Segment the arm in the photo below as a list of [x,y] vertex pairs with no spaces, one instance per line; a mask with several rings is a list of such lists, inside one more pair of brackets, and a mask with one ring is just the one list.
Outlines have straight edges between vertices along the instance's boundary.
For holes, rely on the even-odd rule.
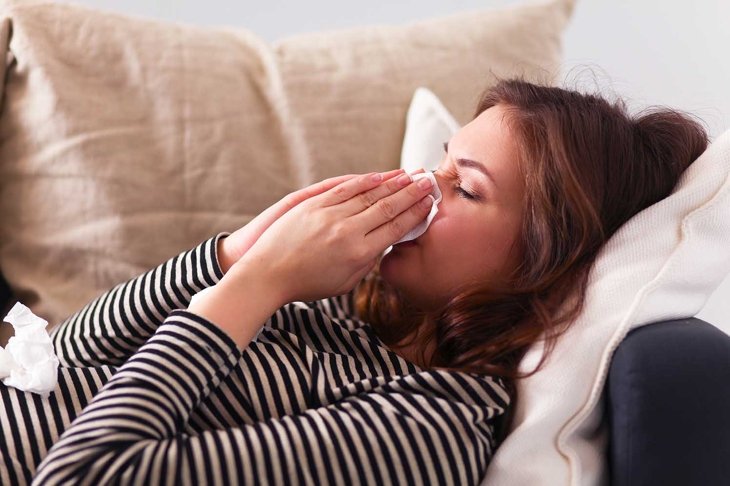
[[193,294],[217,283],[223,276],[218,250],[220,244],[230,233],[222,232],[191,249],[183,252],[164,263],[125,283],[120,284],[95,299],[51,331],[54,347],[62,366],[78,366],[121,365],[150,337],[173,309],[186,308]]
[[52,485],[67,482],[74,484],[281,484],[478,484],[485,472],[492,450],[491,428],[483,420],[494,413],[451,405],[447,400],[431,397],[403,384],[352,397],[330,406],[307,410],[302,414],[221,430],[211,430],[192,437],[182,431],[193,409],[236,365],[242,352],[233,340],[212,323],[188,311],[176,310],[141,349],[123,366],[65,432],[40,465],[33,484]]
[[[62,366],[76,366],[119,365],[131,356],[154,332],[172,309],[188,307],[192,295],[201,290],[215,285],[258,239],[265,230],[285,213],[305,200],[330,189],[343,181],[351,180],[355,175],[346,175],[328,179],[304,188],[288,195],[232,234],[222,233],[191,250],[183,253],[154,269],[99,296],[51,332],[56,351]],[[401,169],[384,173],[385,180],[400,174]]]

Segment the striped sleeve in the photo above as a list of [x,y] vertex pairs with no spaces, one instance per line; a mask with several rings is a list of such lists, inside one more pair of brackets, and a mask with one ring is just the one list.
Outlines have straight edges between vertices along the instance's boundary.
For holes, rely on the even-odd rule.
[[162,264],[126,282],[118,285],[96,298],[51,331],[51,335],[56,353],[62,366],[71,367],[120,366],[151,336],[172,310],[187,307],[194,293],[217,283],[223,276],[217,256],[217,242],[231,233],[222,232],[191,249],[184,251]]
[[483,426],[492,413],[481,408],[461,409],[413,390],[383,390],[355,395],[328,406],[308,409],[302,413],[230,428],[210,430],[194,434],[186,433],[185,425],[194,407],[234,368],[240,353],[231,339],[212,323],[188,311],[176,310],[151,338],[119,371],[75,420],[40,465],[33,485],[79,484],[253,485],[258,484],[286,485],[479,484],[492,454],[491,427]]

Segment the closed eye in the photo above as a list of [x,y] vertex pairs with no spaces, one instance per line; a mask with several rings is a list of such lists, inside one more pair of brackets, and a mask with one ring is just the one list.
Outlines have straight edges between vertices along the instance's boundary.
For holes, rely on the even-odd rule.
[[475,200],[478,199],[476,196],[471,194],[462,188],[458,185],[457,185],[453,187],[455,188],[454,189],[460,197],[467,199]]
[[[460,198],[471,200],[479,200],[480,198],[476,195],[470,193],[461,187],[461,180],[457,175],[457,184],[454,185],[453,188]],[[444,151],[448,156],[448,142],[443,142]]]

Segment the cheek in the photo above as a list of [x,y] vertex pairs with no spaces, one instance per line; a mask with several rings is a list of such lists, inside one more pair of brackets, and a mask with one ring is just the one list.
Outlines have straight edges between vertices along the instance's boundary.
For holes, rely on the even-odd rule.
[[465,234],[468,230],[463,223],[463,218],[453,214],[446,214],[443,212],[439,212],[429,227],[428,232],[430,233],[429,238],[431,249],[440,254],[450,253],[459,248],[458,242],[464,238]]
[[506,262],[513,237],[513,228],[502,218],[497,218],[497,222],[490,222],[490,218],[484,215],[477,216],[465,214],[461,215],[451,214],[439,219],[440,213],[432,224],[428,231],[433,231],[431,240],[433,253],[428,257],[433,261],[445,263],[456,273],[471,273],[475,271],[481,275],[499,273]]
[[488,227],[476,225],[473,216],[457,214],[452,213],[441,218],[436,218],[429,229],[432,233],[430,240],[430,261],[446,264],[453,270],[465,268],[471,266],[475,258],[482,259],[488,244],[485,240],[490,237]]
[[[486,238],[490,238],[494,236],[489,224],[484,223],[485,219],[483,215],[470,214],[467,212],[460,212],[451,211],[447,212],[439,212],[427,231],[432,232],[432,238],[439,248],[452,251],[468,243],[470,247],[472,241]],[[451,242],[453,246],[449,245]]]

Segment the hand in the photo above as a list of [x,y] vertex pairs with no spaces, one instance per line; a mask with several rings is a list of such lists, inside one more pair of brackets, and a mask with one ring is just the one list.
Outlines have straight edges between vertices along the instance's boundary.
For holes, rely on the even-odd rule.
[[[246,253],[273,222],[303,201],[327,191],[340,184],[355,177],[354,173],[330,178],[301,189],[286,196],[265,210],[248,223],[226,237],[219,240],[218,245],[218,257],[221,268],[224,274]],[[383,181],[388,180],[402,173],[402,169],[383,172]]]
[[[427,216],[432,200],[429,196],[432,187],[421,188],[415,183],[399,186],[396,179],[380,182],[373,181],[370,173],[348,179],[325,191],[301,202],[274,221],[223,278],[222,282],[228,288],[235,287],[236,278],[249,285],[252,280],[257,280],[268,289],[275,289],[281,305],[294,301],[311,301],[348,292],[371,270],[384,250],[403,236]],[[415,204],[422,200],[428,205]]]

